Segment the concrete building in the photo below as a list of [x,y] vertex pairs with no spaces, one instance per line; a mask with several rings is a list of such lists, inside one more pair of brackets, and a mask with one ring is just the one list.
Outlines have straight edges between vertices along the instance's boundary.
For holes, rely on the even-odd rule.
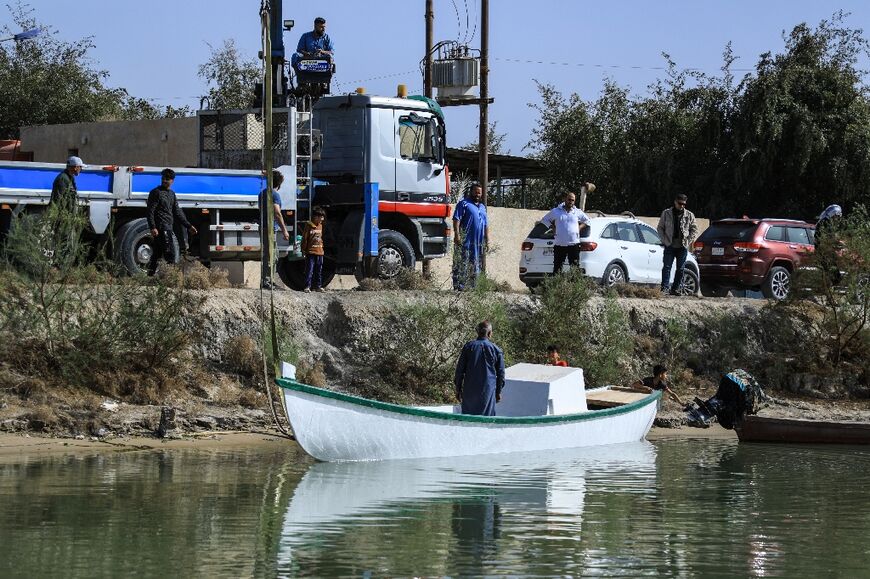
[[87,164],[106,165],[173,166],[177,167],[196,166],[198,161],[197,117],[127,121],[116,121],[23,127],[21,131],[21,151],[33,153],[32,160],[36,162],[65,162],[70,155],[80,156]]

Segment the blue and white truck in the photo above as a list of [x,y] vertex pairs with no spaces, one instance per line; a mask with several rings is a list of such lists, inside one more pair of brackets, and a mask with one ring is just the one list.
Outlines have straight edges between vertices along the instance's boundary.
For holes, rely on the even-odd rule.
[[[391,277],[420,260],[445,256],[449,241],[449,180],[446,164],[445,124],[437,105],[424,99],[379,97],[353,94],[322,97],[313,106],[276,108],[275,163],[286,178],[281,191],[285,215],[293,240],[315,204],[327,209],[324,285],[337,273]],[[200,168],[172,167],[177,176],[173,186],[183,212],[200,233],[187,241],[187,254],[204,262],[258,260],[260,256],[258,193],[265,188],[265,180],[258,166],[261,143],[249,137],[231,142],[233,130],[248,137],[259,121],[255,110],[241,111],[200,111]],[[132,274],[144,270],[151,255],[152,241],[145,216],[148,192],[159,184],[161,167],[89,166],[77,177],[78,203],[89,214],[91,232],[98,240],[111,241],[115,259]],[[66,167],[62,164],[0,161],[0,235],[20,213],[42,211],[50,200],[52,181]],[[284,283],[301,290],[302,265],[288,245],[280,241],[278,271]],[[374,227],[378,232],[375,271],[363,272],[365,242]]]

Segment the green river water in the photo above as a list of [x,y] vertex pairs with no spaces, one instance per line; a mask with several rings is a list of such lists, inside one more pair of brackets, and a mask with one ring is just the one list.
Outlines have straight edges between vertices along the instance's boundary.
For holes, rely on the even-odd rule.
[[0,577],[360,577],[462,576],[870,577],[870,448],[740,444],[733,440],[688,439],[648,442],[538,455],[506,455],[460,459],[346,464],[315,463],[289,444],[275,443],[274,447],[226,451],[183,450],[37,458],[0,462]]

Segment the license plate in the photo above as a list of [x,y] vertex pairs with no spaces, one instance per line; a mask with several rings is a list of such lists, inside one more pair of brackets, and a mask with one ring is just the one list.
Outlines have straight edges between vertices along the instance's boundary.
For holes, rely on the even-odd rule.
[[554,253],[553,249],[544,249],[543,251],[543,255],[546,256],[552,256]]
[[720,256],[724,255],[724,248],[720,247],[715,247],[711,248],[711,254],[714,256]]

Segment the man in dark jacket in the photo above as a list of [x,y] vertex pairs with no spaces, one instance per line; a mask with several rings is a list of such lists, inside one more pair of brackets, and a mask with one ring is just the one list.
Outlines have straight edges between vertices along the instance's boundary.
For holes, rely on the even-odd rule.
[[463,348],[458,361],[455,373],[456,398],[461,402],[463,414],[494,416],[496,412],[495,404],[501,400],[501,392],[505,383],[505,367],[503,351],[491,341],[492,333],[492,325],[486,320],[477,325],[477,339],[466,343]]
[[148,267],[148,275],[152,276],[156,273],[158,261],[162,258],[171,263],[175,261],[174,241],[175,241],[173,230],[175,218],[189,231],[190,235],[197,235],[197,229],[189,223],[177,201],[175,193],[171,188],[175,178],[175,172],[168,168],[161,171],[161,185],[150,191],[147,203],[147,214],[148,224],[154,241],[152,255]]
[[57,175],[53,183],[50,204],[53,205],[60,205],[67,208],[72,209],[77,207],[77,191],[76,178],[85,166],[81,158],[74,156],[70,156],[67,161],[67,165],[64,171]]

